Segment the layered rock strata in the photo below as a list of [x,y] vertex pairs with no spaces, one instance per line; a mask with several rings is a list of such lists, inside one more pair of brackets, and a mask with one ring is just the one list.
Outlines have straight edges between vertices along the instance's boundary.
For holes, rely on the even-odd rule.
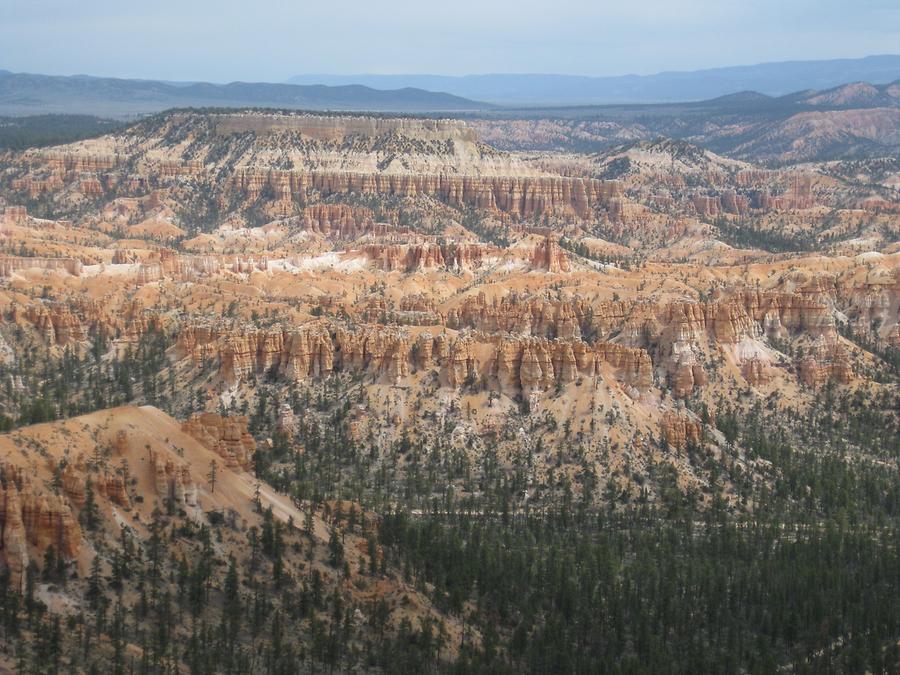
[[182,424],[182,430],[200,442],[204,447],[215,452],[224,459],[225,465],[231,468],[239,468],[247,470],[251,468],[253,455],[256,450],[256,443],[248,429],[248,418],[244,416],[222,416],[215,413],[199,413],[193,415]]

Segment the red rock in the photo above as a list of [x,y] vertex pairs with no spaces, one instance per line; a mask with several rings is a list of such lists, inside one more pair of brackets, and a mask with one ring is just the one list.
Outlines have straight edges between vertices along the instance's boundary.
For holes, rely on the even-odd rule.
[[671,411],[665,411],[660,424],[660,428],[663,439],[667,444],[677,449],[683,449],[690,443],[700,445],[703,435],[703,429],[700,421],[690,417],[680,415]]
[[58,553],[67,560],[75,558],[79,551],[81,540],[81,530],[66,500],[61,496],[44,491],[42,487],[32,484],[20,467],[5,464],[0,467],[2,482],[0,486],[0,530],[2,534],[2,557],[9,571],[12,586],[20,591],[24,589],[25,577],[29,559],[29,544],[41,559],[49,546],[53,545]]
[[535,249],[532,260],[532,264],[536,267],[551,272],[567,272],[570,268],[567,256],[560,246],[557,238],[552,235],[547,235],[539,246]]
[[[228,467],[249,470],[252,466],[252,457],[256,450],[256,443],[247,427],[249,419],[245,416],[221,416],[215,413],[208,412],[194,414],[182,424],[182,430],[196,439],[206,448],[214,451],[222,457]],[[176,470],[165,467],[165,475],[173,477],[166,482],[173,482]],[[160,484],[158,481],[158,492]]]

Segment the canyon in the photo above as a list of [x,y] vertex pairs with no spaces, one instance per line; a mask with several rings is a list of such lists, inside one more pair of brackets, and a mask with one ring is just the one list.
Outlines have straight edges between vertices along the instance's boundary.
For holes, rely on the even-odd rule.
[[[2,2],[0,84],[0,673],[111,675],[519,675],[618,673],[900,673],[900,79],[898,3],[742,3],[739,9],[679,2],[621,6],[388,3],[121,3]],[[840,51],[881,55],[809,61],[802,54]],[[320,72],[268,83],[258,78],[288,78],[296,63]],[[766,64],[767,55],[787,49],[799,60]],[[151,79],[96,76],[95,66]],[[708,62],[704,71],[678,71],[687,61]],[[726,65],[743,54],[756,65]]]
[[[462,599],[432,594],[423,561],[401,562],[395,541],[426,521],[446,526],[467,514],[478,526],[446,549],[500,523],[529,532],[533,524],[640,527],[686,514],[696,536],[709,536],[709,523],[768,517],[769,503],[796,488],[805,500],[824,484],[870,485],[804,473],[862,462],[867,478],[894,470],[900,342],[900,210],[896,164],[884,159],[759,165],[750,157],[723,156],[680,139],[643,138],[593,150],[517,148],[603,131],[588,125],[254,111],[192,110],[161,113],[92,139],[0,155],[0,567],[16,597],[36,597],[65,617],[104,576],[137,608],[151,583],[168,589],[183,615],[215,611],[221,629],[226,586],[248,607],[255,588],[279,587],[278,620],[311,634],[321,608],[337,604],[360,636],[403,635],[444,625],[447,659],[491,635],[482,623],[473,627]],[[151,570],[162,541],[170,554],[164,580]],[[375,629],[376,610],[389,618]]]

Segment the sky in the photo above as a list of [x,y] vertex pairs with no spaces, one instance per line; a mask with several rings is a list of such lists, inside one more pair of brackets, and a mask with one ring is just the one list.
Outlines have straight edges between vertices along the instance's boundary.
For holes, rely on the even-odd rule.
[[857,57],[900,52],[900,0],[540,0],[93,0],[0,0],[0,68],[19,72],[221,82],[236,81],[283,81],[296,74],[420,73],[454,75],[486,73],[552,73],[594,75],[643,74],[785,60]]

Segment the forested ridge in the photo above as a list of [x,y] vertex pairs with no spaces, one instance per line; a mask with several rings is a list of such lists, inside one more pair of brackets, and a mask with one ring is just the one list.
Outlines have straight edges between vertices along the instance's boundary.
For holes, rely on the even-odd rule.
[[[783,410],[763,400],[720,402],[715,416],[690,401],[721,437],[726,452],[716,457],[694,443],[673,457],[703,469],[712,486],[709,499],[679,488],[671,461],[653,463],[639,479],[646,489],[634,497],[614,475],[601,481],[588,464],[571,480],[562,472],[548,480],[549,490],[532,499],[527,455],[506,469],[490,444],[474,457],[448,443],[449,427],[430,444],[404,435],[384,453],[368,438],[355,438],[349,431],[352,410],[367,397],[358,377],[338,374],[318,383],[284,385],[265,376],[254,381],[255,403],[227,411],[248,414],[250,431],[261,441],[253,463],[257,478],[330,523],[330,540],[319,544],[311,535],[311,520],[284,525],[258,503],[260,525],[237,532],[213,512],[202,526],[182,519],[174,502],[155,515],[148,543],[103,535],[92,493],[80,515],[87,536],[114,561],[108,570],[97,565],[87,579],[74,579],[52,558],[32,575],[51,585],[84,584],[88,604],[63,627],[31,585],[23,598],[6,591],[0,607],[4,635],[23,672],[58,672],[64,665],[92,672],[406,672],[654,673],[659,672],[895,672],[900,661],[900,560],[897,396],[825,386],[807,411]],[[203,392],[177,387],[164,359],[171,337],[150,329],[132,347],[104,360],[101,340],[81,357],[66,351],[54,362],[34,348],[2,373],[21,386],[3,391],[7,429],[130,402],[154,404],[182,418],[207,405]],[[427,598],[444,619],[403,620],[389,630],[387,604],[351,602],[338,589],[345,583],[368,589],[400,579]],[[286,404],[301,420],[292,439],[278,430],[278,412]],[[366,550],[358,566],[348,564],[347,546]],[[741,500],[729,503],[719,491],[733,485]],[[765,468],[754,474],[742,468],[748,461]],[[465,627],[452,636],[444,621]],[[140,657],[127,651],[128,644],[140,646]]]
[[120,127],[121,123],[112,120],[90,115],[48,114],[17,117],[0,117],[0,150],[8,150],[19,151],[28,148],[64,144],[109,133]]

